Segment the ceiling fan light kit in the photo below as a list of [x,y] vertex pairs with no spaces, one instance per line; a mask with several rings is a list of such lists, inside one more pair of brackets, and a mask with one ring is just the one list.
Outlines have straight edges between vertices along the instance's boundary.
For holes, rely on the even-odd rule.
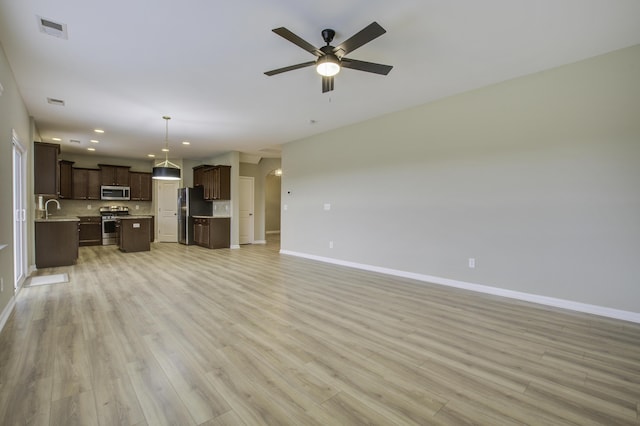
[[319,74],[325,77],[330,77],[334,76],[339,73],[340,69],[339,60],[333,55],[326,55],[319,58],[316,63],[317,63],[316,69]]
[[344,58],[345,55],[387,32],[376,22],[374,22],[336,47],[330,45],[335,35],[335,31],[331,29],[324,29],[321,33],[326,45],[321,47],[317,48],[284,27],[275,28],[272,31],[317,57],[318,59],[265,72],[266,76],[271,76],[293,70],[315,65],[317,71],[322,77],[322,93],[334,90],[334,77],[343,67],[382,75],[387,75],[393,67],[386,65]]
[[165,147],[162,149],[165,153],[165,160],[155,165],[152,172],[152,178],[158,180],[181,180],[181,175],[179,166],[173,163],[168,160],[168,122],[172,117],[166,116],[161,117],[165,120],[166,124],[165,143]]

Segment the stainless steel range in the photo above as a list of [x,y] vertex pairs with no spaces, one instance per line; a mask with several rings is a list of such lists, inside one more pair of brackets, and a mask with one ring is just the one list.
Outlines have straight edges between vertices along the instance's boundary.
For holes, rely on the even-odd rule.
[[118,245],[118,235],[116,227],[117,217],[129,215],[129,208],[126,206],[108,206],[99,208],[102,219],[102,245]]

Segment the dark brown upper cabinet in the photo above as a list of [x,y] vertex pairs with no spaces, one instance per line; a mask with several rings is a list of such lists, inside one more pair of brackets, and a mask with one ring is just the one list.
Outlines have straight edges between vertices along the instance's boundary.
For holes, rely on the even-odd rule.
[[59,187],[58,181],[59,175],[58,169],[59,167],[58,158],[60,151],[60,146],[57,144],[38,142],[34,142],[34,193],[58,197]]
[[97,164],[100,168],[101,176],[101,185],[112,186],[129,186],[129,166],[121,166],[113,165]]

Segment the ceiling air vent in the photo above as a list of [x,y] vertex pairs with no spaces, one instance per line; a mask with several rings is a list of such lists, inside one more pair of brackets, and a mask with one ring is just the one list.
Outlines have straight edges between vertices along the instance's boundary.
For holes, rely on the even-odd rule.
[[52,98],[47,98],[47,102],[50,104],[60,106],[65,106],[65,101],[60,99]]
[[80,144],[81,142],[80,140],[70,139],[69,142],[75,144]]
[[67,27],[66,24],[58,23],[37,15],[39,30],[44,33],[55,37],[64,39],[68,39]]

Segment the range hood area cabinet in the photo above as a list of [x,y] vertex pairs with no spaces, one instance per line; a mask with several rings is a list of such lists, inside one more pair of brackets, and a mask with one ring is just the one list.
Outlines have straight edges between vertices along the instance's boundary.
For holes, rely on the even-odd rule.
[[101,185],[110,186],[129,186],[129,166],[118,166],[114,165],[98,164],[100,168],[101,180]]
[[57,144],[38,142],[34,142],[34,194],[57,197],[59,192],[59,164],[58,159],[61,147]]
[[204,199],[208,201],[223,200],[231,200],[230,179],[230,172],[231,166],[217,165],[200,165],[193,168],[193,177],[194,187],[202,186],[204,190]]

